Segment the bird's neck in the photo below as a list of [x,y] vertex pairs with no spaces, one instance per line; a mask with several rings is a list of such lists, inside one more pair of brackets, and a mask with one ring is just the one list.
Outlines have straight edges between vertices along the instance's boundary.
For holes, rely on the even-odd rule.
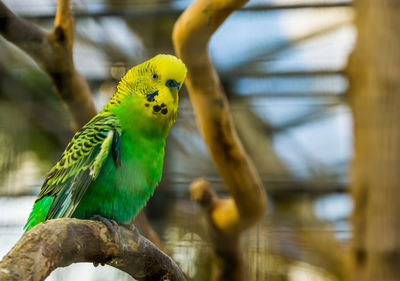
[[118,93],[104,106],[103,111],[114,113],[120,122],[123,131],[136,133],[151,138],[166,138],[169,132],[169,130],[174,121],[174,116],[165,116],[161,117],[147,112],[148,108],[143,105],[143,100],[141,97],[134,95],[127,96],[121,99]]
[[127,95],[124,93],[120,91],[117,91],[113,96],[110,101],[109,101],[106,103],[101,111],[102,112],[108,112],[112,109],[119,106],[122,102],[123,100]]

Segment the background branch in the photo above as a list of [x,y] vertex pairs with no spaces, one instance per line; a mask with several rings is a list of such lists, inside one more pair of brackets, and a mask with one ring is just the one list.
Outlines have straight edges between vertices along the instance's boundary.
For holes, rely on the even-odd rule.
[[43,280],[54,270],[59,267],[64,267],[77,262],[92,262],[96,264],[107,264],[128,273],[137,280],[185,280],[184,276],[175,262],[161,251],[153,244],[137,232],[122,226],[117,228],[119,243],[112,242],[112,235],[103,223],[89,220],[67,219],[54,219],[38,225],[22,237],[13,248],[3,259],[0,263],[0,280]]
[[207,45],[211,35],[229,14],[243,5],[247,1],[225,1],[199,0],[187,9],[177,21],[173,33],[174,46],[178,55],[185,63],[188,68],[188,74],[186,83],[195,112],[199,128],[207,144],[208,148],[227,187],[234,200],[240,216],[235,224],[238,229],[245,227],[257,221],[264,213],[266,206],[266,199],[263,185],[254,166],[244,150],[235,130],[228,103],[217,74],[208,55]]
[[4,3],[0,2],[0,33],[8,40],[20,48],[33,58],[36,62],[48,75],[61,99],[63,100],[71,114],[75,123],[75,127],[80,127],[96,114],[96,110],[89,87],[85,78],[77,72],[73,62],[73,38],[74,40],[73,19],[70,4],[70,0],[58,0],[58,7],[54,25],[52,31],[47,34],[34,25],[17,16],[4,5]]
[[400,11],[400,0],[388,0],[376,2],[370,1],[355,1],[355,10],[357,14],[355,24],[358,30],[355,48],[349,59],[348,71],[351,84],[350,93],[350,103],[353,111],[354,127],[354,158],[352,163],[351,190],[354,202],[352,245],[352,269],[346,280],[361,280],[365,281],[382,280],[400,281],[400,206],[399,202],[400,194],[400,178],[398,173],[400,165],[400,135],[399,131],[400,113],[399,109],[400,103],[400,54],[399,50],[400,42],[400,20],[398,16]]
[[205,216],[216,261],[213,270],[213,279],[218,280],[246,280],[241,248],[240,245],[240,232],[236,228],[239,218],[237,209],[233,198],[220,198],[212,188],[209,182],[205,179],[196,179],[190,186],[191,198],[198,203],[201,207]]
[[239,235],[241,231],[251,226],[263,217],[266,209],[266,197],[263,185],[257,171],[245,151],[237,135],[231,116],[227,99],[217,74],[211,62],[207,48],[210,37],[215,31],[230,14],[244,5],[248,1],[242,0],[223,1],[219,0],[198,0],[185,11],[176,22],[173,33],[173,41],[176,52],[186,65],[188,69],[186,84],[196,115],[197,123],[215,163],[232,198],[220,199],[211,188],[208,182],[204,180],[200,180],[192,184],[191,189],[192,197],[203,205],[209,222],[214,250],[219,262],[216,268],[220,268],[217,277],[221,280],[242,280],[243,273],[239,247]]

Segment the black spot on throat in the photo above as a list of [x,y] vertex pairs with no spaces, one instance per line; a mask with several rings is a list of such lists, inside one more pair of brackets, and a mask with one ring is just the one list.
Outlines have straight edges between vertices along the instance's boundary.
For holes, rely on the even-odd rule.
[[155,112],[159,112],[161,109],[161,107],[159,105],[155,105],[154,107],[153,105],[153,109]]
[[164,115],[168,113],[168,112],[167,108],[163,108],[165,109],[162,109],[161,113],[164,114]]

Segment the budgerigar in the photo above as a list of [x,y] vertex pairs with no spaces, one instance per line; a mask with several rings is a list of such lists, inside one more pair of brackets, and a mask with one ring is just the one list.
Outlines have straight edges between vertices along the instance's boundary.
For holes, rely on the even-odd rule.
[[57,163],[48,173],[25,227],[26,232],[39,223],[49,219],[70,217],[85,219],[100,216],[119,223],[128,223],[144,206],[153,193],[162,175],[165,142],[171,126],[176,119],[178,103],[178,92],[184,81],[187,70],[182,61],[171,55],[158,55],[153,58],[129,70],[119,83],[115,94],[99,113],[76,133]]

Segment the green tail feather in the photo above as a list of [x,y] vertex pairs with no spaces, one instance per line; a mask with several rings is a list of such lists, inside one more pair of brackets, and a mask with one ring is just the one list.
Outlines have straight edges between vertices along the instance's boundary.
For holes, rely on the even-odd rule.
[[46,220],[46,217],[53,201],[53,197],[47,196],[45,196],[38,201],[34,203],[33,209],[29,216],[28,220],[25,226],[24,225],[25,232],[29,231],[32,228],[38,224]]

